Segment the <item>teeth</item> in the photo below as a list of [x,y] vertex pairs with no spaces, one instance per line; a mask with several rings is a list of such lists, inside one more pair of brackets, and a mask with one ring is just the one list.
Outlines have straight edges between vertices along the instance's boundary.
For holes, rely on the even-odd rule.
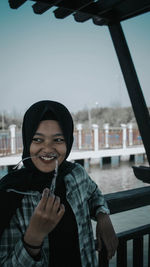
[[47,160],[45,161],[51,160],[55,158],[54,156],[50,157],[47,157],[41,156],[42,159]]

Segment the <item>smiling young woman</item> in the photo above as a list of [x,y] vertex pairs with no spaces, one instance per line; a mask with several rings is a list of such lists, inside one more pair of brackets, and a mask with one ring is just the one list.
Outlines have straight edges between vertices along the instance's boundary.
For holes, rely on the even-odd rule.
[[[100,190],[82,166],[76,163],[69,162],[66,160],[71,150],[73,142],[73,121],[70,113],[66,107],[60,103],[53,101],[46,100],[35,103],[26,111],[23,121],[22,133],[23,139],[23,153],[22,158],[23,164],[23,168],[8,174],[0,182],[0,213],[3,215],[0,221],[0,266],[5,267],[9,266],[14,267],[28,266],[29,267],[58,267],[62,266],[69,267],[82,267],[89,266],[98,267],[91,218],[97,220],[97,226],[96,230],[99,247],[101,249],[101,238],[107,248],[109,260],[114,255],[118,242],[112,225],[109,216],[109,210],[106,202]],[[58,163],[58,168],[55,169],[56,163]],[[56,181],[55,186],[53,186],[53,181]]]

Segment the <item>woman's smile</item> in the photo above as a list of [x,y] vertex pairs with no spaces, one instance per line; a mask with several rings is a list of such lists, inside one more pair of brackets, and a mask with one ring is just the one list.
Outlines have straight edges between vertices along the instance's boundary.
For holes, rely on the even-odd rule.
[[44,156],[39,157],[44,161],[48,161],[47,162],[52,160],[58,157],[50,156],[52,157]]
[[45,121],[41,121],[33,137],[32,144],[31,142],[30,149],[30,154],[32,158],[32,161],[36,168],[43,172],[50,172],[54,170],[56,165],[56,158],[58,161],[58,166],[62,163],[65,158],[66,154],[66,145],[64,137],[61,129],[57,121],[53,120],[43,120]]

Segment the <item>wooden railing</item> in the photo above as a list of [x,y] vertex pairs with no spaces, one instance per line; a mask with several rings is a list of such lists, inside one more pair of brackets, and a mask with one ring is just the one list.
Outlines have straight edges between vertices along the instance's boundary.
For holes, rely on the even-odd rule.
[[[145,267],[150,267],[150,224],[149,224],[133,229],[120,233],[117,235],[119,240],[119,245],[117,250],[116,261],[114,267],[125,267],[129,266],[130,267],[128,264],[128,256],[129,258],[128,251],[128,241],[132,240],[132,246],[130,249],[133,251],[132,256],[131,262],[133,262],[133,267],[142,267],[147,266]],[[104,247],[101,253],[99,253],[99,266],[102,267],[109,267],[109,262],[107,259],[107,255],[106,250]],[[148,235],[148,239],[145,247],[144,244],[144,238],[147,234]],[[144,250],[147,250],[147,253],[144,253]],[[144,254],[146,254],[146,258],[144,259]],[[144,260],[145,260],[145,264],[144,265]]]
[[[117,234],[119,240],[119,244],[116,255],[116,263],[112,267],[127,267],[128,257],[128,241],[132,239],[132,257],[131,261],[133,262],[133,267],[150,267],[150,226],[149,222],[145,222],[146,224],[137,228],[131,229],[127,231]],[[110,207],[111,214],[119,213],[123,211],[134,209],[148,205],[150,205],[150,185],[142,188],[129,190],[105,195],[105,197],[108,203],[109,209]],[[103,244],[103,248],[99,255],[99,267],[109,267],[109,262],[107,259],[107,254],[105,248]],[[144,237],[147,236],[147,240],[144,247]],[[146,254],[146,259],[144,259],[144,254]],[[144,260],[146,261],[146,265],[144,264]],[[147,253],[143,252],[147,251]],[[130,217],[129,222],[130,224]]]

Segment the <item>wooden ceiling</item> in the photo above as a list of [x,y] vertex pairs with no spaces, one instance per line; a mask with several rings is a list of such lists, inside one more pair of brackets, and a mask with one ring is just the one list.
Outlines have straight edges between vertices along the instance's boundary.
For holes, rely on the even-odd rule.
[[14,9],[18,8],[26,2],[33,2],[31,3],[33,10],[33,12],[40,15],[48,11],[53,7],[57,8],[53,11],[56,18],[60,19],[64,19],[70,15],[73,15],[76,22],[84,22],[92,18],[94,24],[99,25],[108,25],[125,20],[143,13],[150,11],[150,0],[97,0],[99,1],[91,0],[40,0],[42,1],[36,0],[9,0],[10,7]]

